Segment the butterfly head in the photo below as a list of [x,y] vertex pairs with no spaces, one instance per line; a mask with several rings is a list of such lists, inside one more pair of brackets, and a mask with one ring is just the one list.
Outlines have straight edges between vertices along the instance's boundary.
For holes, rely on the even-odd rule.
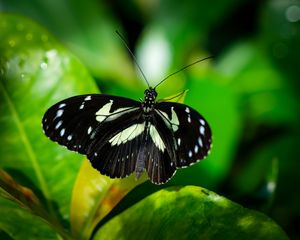
[[144,93],[145,102],[146,101],[155,101],[156,97],[157,97],[157,93],[155,89],[151,87],[150,86],[148,90],[147,88]]
[[157,93],[155,89],[151,87],[149,87],[149,88],[145,90],[144,95],[144,100],[142,105],[144,110],[144,112],[149,112],[153,109],[157,95]]

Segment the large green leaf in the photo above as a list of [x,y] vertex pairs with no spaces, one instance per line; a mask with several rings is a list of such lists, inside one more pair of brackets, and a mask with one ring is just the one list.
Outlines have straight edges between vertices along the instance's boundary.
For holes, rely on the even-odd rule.
[[16,179],[21,180],[24,185],[29,187],[37,193],[46,209],[53,218],[62,219],[66,224],[69,218],[71,194],[72,189],[78,169],[83,158],[60,147],[46,138],[41,130],[41,120],[46,109],[59,100],[77,94],[97,92],[95,84],[82,64],[68,52],[47,32],[27,18],[9,14],[0,14],[0,21],[0,103],[0,123],[1,127],[0,134],[1,143],[0,154],[0,167],[5,169]]
[[191,186],[180,188],[171,188],[162,190],[148,197],[117,216],[102,226],[95,236],[95,239],[119,239],[186,239],[245,239],[260,239],[285,240],[289,238],[286,235],[276,223],[266,216],[258,212],[247,209],[220,196],[203,188]]
[[[54,232],[58,233],[66,239],[69,239],[67,232],[63,229],[60,223],[54,218],[49,213],[41,203],[40,199],[36,195],[32,190],[19,184],[8,174],[4,171],[0,169],[0,196],[18,204],[21,207],[19,208],[12,204],[7,201],[0,199],[1,205],[0,211],[2,212],[1,216],[10,216],[5,218],[0,218],[0,229],[5,231],[6,234],[10,235],[15,239],[23,239],[24,235],[24,229],[23,231],[15,227],[14,222],[22,223],[21,226],[22,228],[30,226],[31,231],[26,231],[26,236],[31,238],[38,239],[42,237],[45,238],[45,236],[50,239],[56,239]],[[34,215],[38,216],[39,218],[29,215],[25,210],[30,212]],[[49,226],[44,226],[45,221]],[[52,229],[48,229],[51,225]]]
[[[275,194],[280,203],[288,208],[292,206],[299,207],[299,195],[295,195],[291,198],[282,197],[283,201],[289,201],[289,204],[283,204],[279,198],[288,194],[294,189],[295,176],[297,176],[299,153],[294,151],[297,147],[299,143],[299,108],[298,99],[294,91],[298,88],[292,89],[288,76],[287,76],[274,67],[274,63],[270,59],[270,55],[260,49],[261,45],[252,41],[245,41],[233,46],[224,53],[217,66],[218,71],[227,78],[228,84],[236,93],[239,97],[239,111],[244,119],[243,124],[244,133],[242,138],[244,147],[243,154],[239,156],[237,163],[239,171],[235,171],[232,181],[232,185],[235,192],[246,194],[252,193],[261,188],[261,184],[265,182],[265,176],[271,167],[271,160],[275,158],[278,159],[279,169],[279,182],[278,189],[282,194]],[[277,217],[282,221],[284,221],[282,217]]]
[[[297,116],[297,100],[285,76],[280,73],[273,65],[267,54],[260,50],[258,44],[254,42],[242,42],[230,48],[221,58],[217,66],[218,71],[227,78],[229,86],[239,95],[241,108],[240,110],[246,118],[252,117],[249,120],[255,124],[263,122],[269,122],[275,124],[286,122],[292,123],[294,121],[298,121]],[[285,98],[285,102],[281,100]],[[285,108],[288,104],[289,108]]]
[[93,74],[94,76],[103,79],[115,80],[122,84],[127,86],[135,82],[136,76],[125,47],[115,33],[116,30],[120,30],[121,26],[110,11],[109,7],[105,2],[96,0],[84,1],[69,1],[53,0],[49,1],[39,0],[24,1],[12,0],[1,0],[1,10],[19,13],[34,19],[45,26],[61,41],[74,52]]

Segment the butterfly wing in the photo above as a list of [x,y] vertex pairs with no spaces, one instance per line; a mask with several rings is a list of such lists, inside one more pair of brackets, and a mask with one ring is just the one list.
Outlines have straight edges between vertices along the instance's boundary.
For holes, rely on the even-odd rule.
[[172,131],[168,128],[163,119],[154,112],[149,128],[148,135],[149,140],[147,144],[148,155],[146,159],[146,164],[145,168],[151,181],[156,184],[161,184],[167,182],[174,174],[176,170],[176,161],[177,157],[174,146],[175,142],[172,136]]
[[173,145],[175,149],[176,155],[175,159],[177,168],[181,168],[192,164],[202,159],[207,156],[211,147],[212,140],[211,139],[211,130],[206,120],[196,111],[190,107],[186,105],[178,103],[165,102],[161,102],[156,105],[157,118],[160,117],[164,122],[167,127],[171,132],[168,136],[173,139]]
[[160,121],[159,125],[154,116],[145,117],[144,112],[137,112],[126,117],[121,121],[119,125],[114,124],[109,127],[110,130],[106,132],[106,135],[99,137],[89,150],[88,157],[91,161],[94,168],[98,169],[101,173],[113,177],[125,177],[135,171],[138,177],[146,168],[151,182],[158,184],[164,183],[172,177],[176,169],[175,164],[169,164],[176,155],[176,153],[168,150],[172,149],[170,143],[167,142],[167,137],[162,134],[169,132],[162,120],[158,119]]
[[45,135],[49,137],[52,140],[60,144],[65,146],[69,149],[83,154],[87,154],[91,144],[101,135],[106,132],[109,126],[116,121],[116,124],[126,116],[134,111],[138,111],[140,103],[130,99],[102,94],[90,94],[88,95],[82,95],[69,98],[59,102],[48,109],[43,117],[42,124]]
[[136,163],[140,150],[144,145],[144,138],[145,122],[143,121],[142,112],[136,110],[136,112],[126,114],[113,122],[109,122],[104,126],[106,130],[99,129],[103,134],[98,136],[94,143],[90,145],[87,155],[92,164],[92,166],[98,170],[103,174],[115,178],[122,178],[127,176],[134,172],[136,167]]

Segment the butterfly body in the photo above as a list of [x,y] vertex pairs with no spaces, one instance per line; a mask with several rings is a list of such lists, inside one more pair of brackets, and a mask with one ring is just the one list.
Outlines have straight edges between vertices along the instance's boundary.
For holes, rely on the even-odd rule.
[[91,162],[92,166],[105,175],[115,178],[123,178],[135,172],[138,178],[145,170],[151,182],[158,184],[165,183],[173,176],[177,169],[190,165],[204,158],[209,152],[211,145],[211,131],[209,125],[199,113],[186,105],[177,103],[156,101],[157,93],[155,89],[151,87],[145,90],[144,99],[139,102],[127,98],[101,94],[93,94],[77,96],[66,99],[54,105],[47,110],[42,121],[45,134],[52,140],[72,150],[86,155]]

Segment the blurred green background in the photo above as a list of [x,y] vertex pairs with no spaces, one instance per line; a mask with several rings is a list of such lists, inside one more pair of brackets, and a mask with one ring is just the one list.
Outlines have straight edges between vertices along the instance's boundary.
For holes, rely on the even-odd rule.
[[[32,0],[28,1],[8,0],[0,0],[0,11],[16,13],[34,20],[45,28],[83,63],[95,80],[98,88],[103,93],[125,96],[136,99],[143,97],[143,92],[146,86],[124,45],[114,31],[119,30],[127,40],[130,48],[135,54],[144,72],[152,86],[159,82],[163,77],[198,59],[210,56],[214,57],[172,77],[158,88],[160,98],[167,97],[185,89],[189,89],[184,102],[196,109],[211,123],[213,135],[213,148],[210,156],[205,160],[187,169],[179,170],[173,179],[166,185],[198,185],[214,191],[246,207],[262,211],[275,220],[287,233],[291,239],[299,239],[300,205],[299,177],[300,161],[299,145],[300,141],[300,113],[299,109],[300,93],[299,68],[300,44],[300,1],[282,0],[226,0],[206,1],[152,0],[148,1],[136,0],[125,1],[115,0],[110,1]],[[146,182],[131,197],[144,195],[159,189]],[[65,98],[70,96],[66,90]],[[81,85],[86,81],[83,77]]]

